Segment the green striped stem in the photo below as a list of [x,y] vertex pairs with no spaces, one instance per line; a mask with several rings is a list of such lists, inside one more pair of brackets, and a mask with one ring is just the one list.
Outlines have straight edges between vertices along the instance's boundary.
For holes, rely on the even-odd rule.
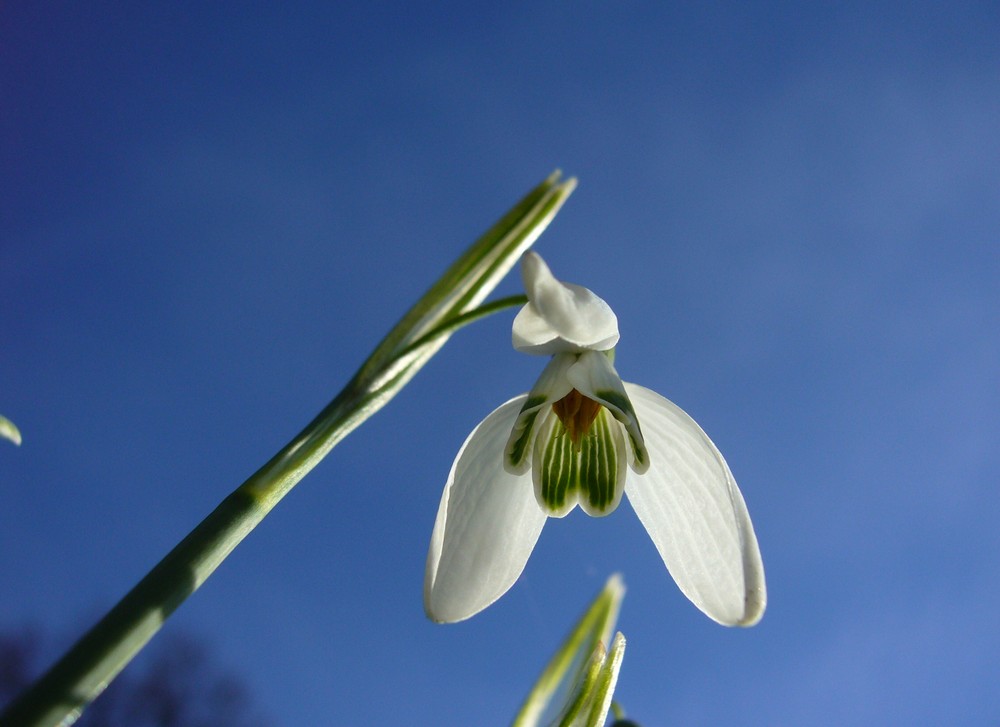
[[529,193],[475,243],[441,277],[386,336],[339,395],[285,447],[224,500],[51,668],[4,710],[0,717],[2,727],[46,727],[71,724],[159,629],[170,614],[210,576],[219,565],[288,492],[350,432],[387,403],[444,344],[456,329],[494,311],[525,301],[519,297],[479,307],[523,253],[546,228],[575,187],[575,179],[562,181],[557,171]]

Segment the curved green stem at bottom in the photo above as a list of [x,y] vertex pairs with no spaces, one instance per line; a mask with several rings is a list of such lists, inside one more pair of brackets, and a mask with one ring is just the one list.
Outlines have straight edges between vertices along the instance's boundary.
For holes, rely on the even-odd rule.
[[302,432],[228,496],[45,674],[0,713],[0,727],[48,727],[73,724],[87,706],[153,636],[172,612],[192,594],[270,511],[347,434],[387,403],[460,327],[488,314],[522,302],[520,296],[477,307],[553,218],[575,186],[575,180],[560,181],[556,172],[534,189],[459,258],[442,277],[395,326],[344,389]]

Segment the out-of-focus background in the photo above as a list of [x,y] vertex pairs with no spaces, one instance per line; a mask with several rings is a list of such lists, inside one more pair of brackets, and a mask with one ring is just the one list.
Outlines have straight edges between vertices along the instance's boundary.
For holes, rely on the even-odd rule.
[[[520,582],[497,604],[465,624],[439,627],[426,620],[420,605],[425,553],[444,478],[467,432],[496,405],[530,387],[545,361],[512,351],[507,313],[460,332],[395,401],[341,444],[171,619],[166,631],[193,635],[277,724],[505,724],[569,626],[611,572],[621,571],[629,588],[619,625],[629,639],[617,697],[641,724],[986,724],[1000,720],[999,532],[1000,338],[1000,11],[995,3],[466,4],[310,3],[4,4],[0,15],[0,409],[25,435],[20,449],[0,440],[0,629],[39,629],[61,644],[102,613],[229,492],[280,447],[332,397],[401,314],[467,244],[556,166],[580,178],[580,187],[537,246],[561,278],[594,288],[620,316],[619,372],[675,400],[702,424],[728,459],[749,504],[767,568],[770,606],[753,630],[725,630],[701,615],[679,593],[628,505],[600,521],[578,512],[548,524]],[[520,292],[514,275],[497,293]]]

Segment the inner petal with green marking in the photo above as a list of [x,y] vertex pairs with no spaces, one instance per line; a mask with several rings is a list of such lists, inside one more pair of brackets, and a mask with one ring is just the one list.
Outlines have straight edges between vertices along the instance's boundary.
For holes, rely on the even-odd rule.
[[532,475],[537,502],[550,516],[563,517],[578,504],[591,516],[602,516],[610,513],[618,506],[623,492],[627,455],[622,427],[604,407],[574,390],[554,405],[538,432],[532,457]]

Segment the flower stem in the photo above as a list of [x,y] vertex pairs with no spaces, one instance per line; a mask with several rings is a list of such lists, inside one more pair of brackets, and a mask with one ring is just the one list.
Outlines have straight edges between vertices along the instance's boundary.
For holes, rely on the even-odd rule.
[[298,435],[214,509],[44,675],[0,713],[1,727],[36,727],[72,724],[138,651],[151,639],[171,613],[192,594],[268,513],[346,435],[387,403],[460,327],[489,314],[522,302],[520,298],[510,298],[478,307],[554,217],[575,186],[575,179],[561,181],[558,171],[537,186],[461,256],[387,335],[343,390]]

